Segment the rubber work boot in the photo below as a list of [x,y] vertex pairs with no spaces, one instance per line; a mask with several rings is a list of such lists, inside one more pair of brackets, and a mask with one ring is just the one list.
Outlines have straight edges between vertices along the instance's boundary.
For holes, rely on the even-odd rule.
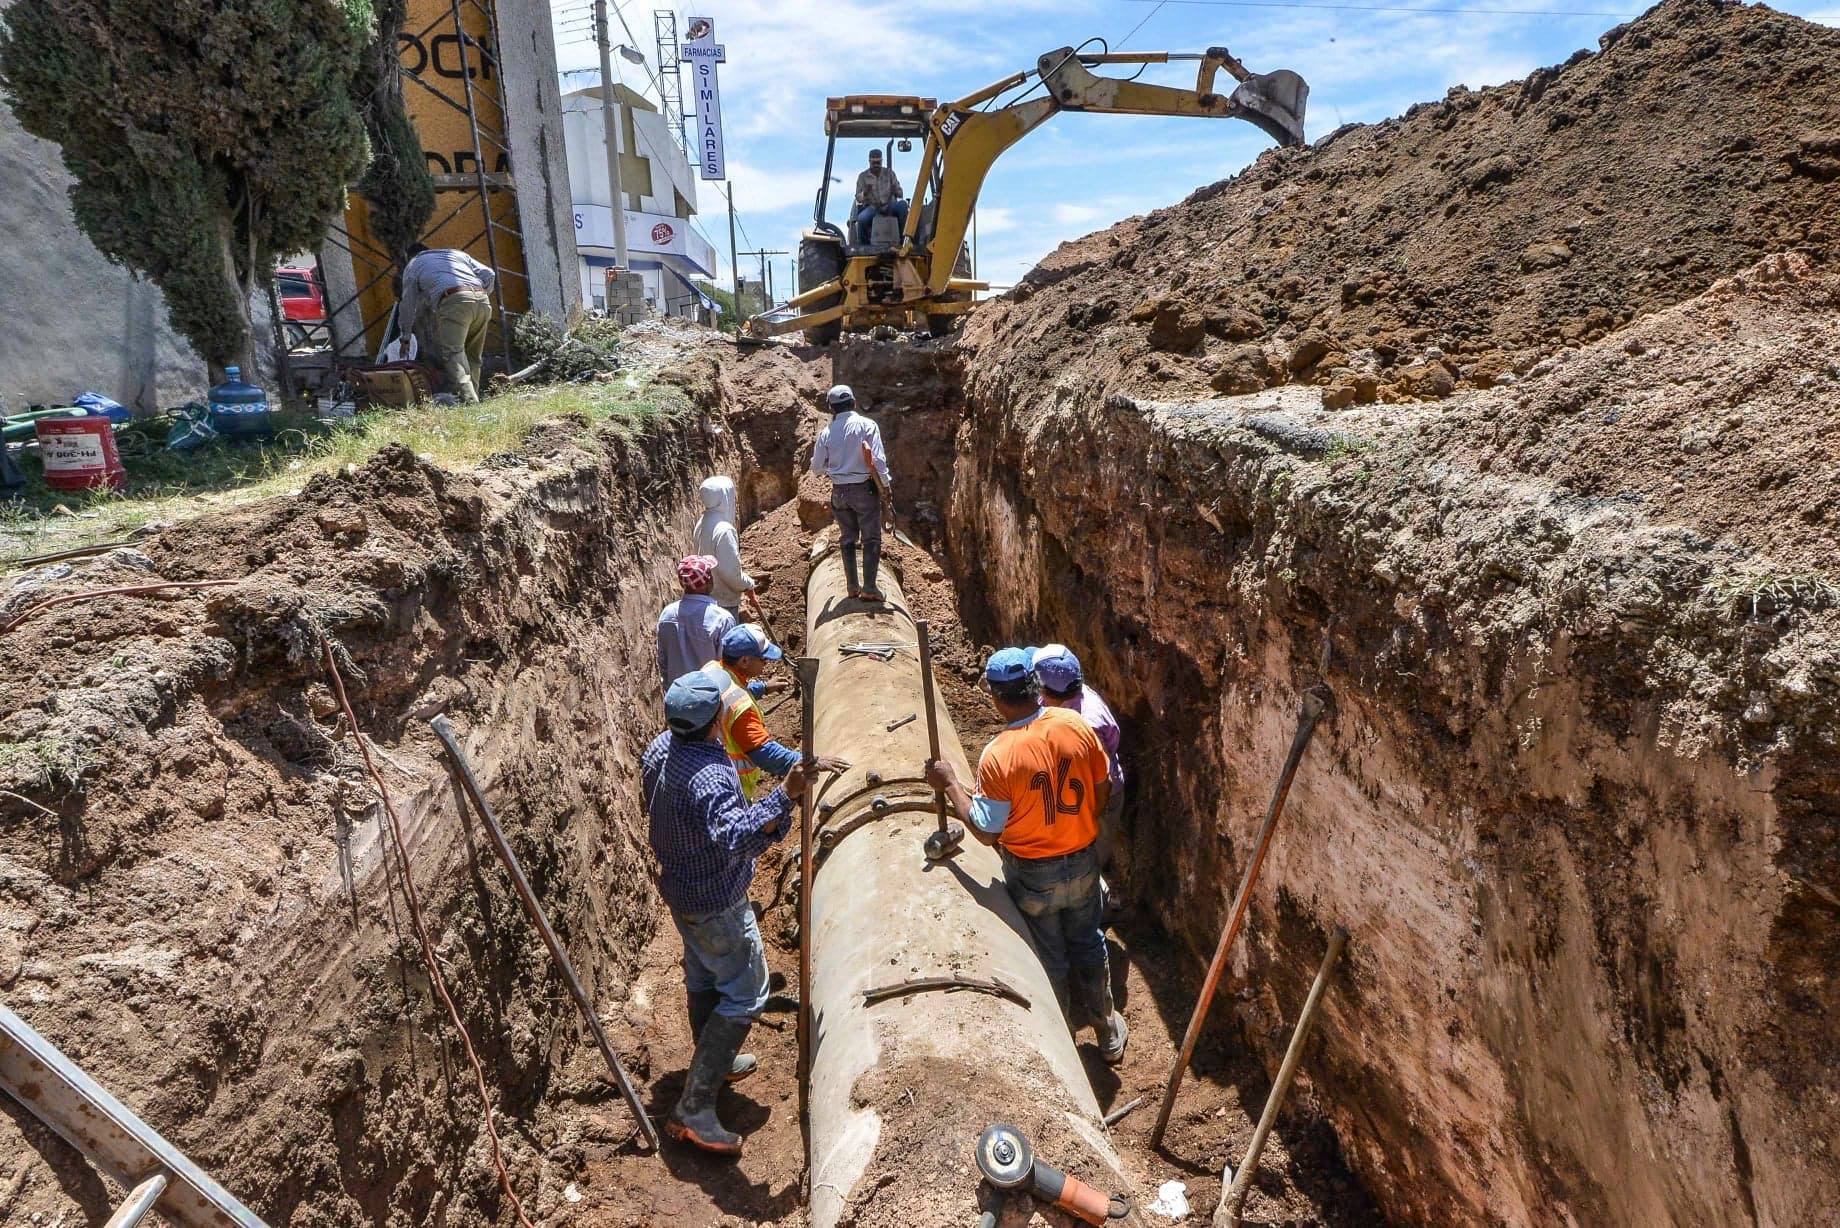
[[1093,1024],[1102,1059],[1109,1065],[1116,1065],[1123,1060],[1128,1039],[1128,1026],[1122,1015],[1115,1008],[1108,960],[1101,966],[1073,968],[1072,975],[1079,988],[1083,1006]]
[[862,587],[859,575],[857,559],[857,547],[841,547],[841,553],[846,577],[848,598],[854,599],[862,597]]
[[881,556],[880,544],[864,545],[864,553],[863,598],[871,602],[880,603],[885,599],[876,584]]
[[[693,1042],[699,1041],[705,1024],[713,1015],[722,998],[719,990],[687,991],[689,1018]],[[758,1071],[758,1062],[753,1054],[741,1053],[736,1056],[726,1079],[730,1083],[735,1083]]]
[[709,1152],[725,1155],[739,1155],[744,1147],[742,1138],[723,1127],[716,1114],[716,1100],[726,1072],[732,1068],[735,1057],[751,1026],[751,1020],[713,1015],[702,1030],[681,1096],[665,1123],[666,1132],[672,1137]]

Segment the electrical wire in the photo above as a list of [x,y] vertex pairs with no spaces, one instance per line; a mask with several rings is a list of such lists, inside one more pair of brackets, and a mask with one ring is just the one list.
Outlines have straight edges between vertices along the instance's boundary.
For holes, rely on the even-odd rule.
[[491,1146],[491,1157],[501,1187],[510,1202],[520,1228],[533,1228],[513,1187],[504,1160],[492,1102],[483,1068],[469,1033],[448,990],[434,947],[427,931],[409,864],[406,844],[392,798],[371,757],[366,738],[359,727],[334,658],[329,637],[322,631],[318,632],[323,661],[342,713],[348,724],[366,770],[376,788],[391,829],[410,919],[432,987],[436,990],[461,1041],[472,1070],[483,1107],[483,1120]]
[[[471,1064],[483,1107],[483,1122],[491,1143],[491,1156],[501,1187],[510,1202],[520,1228],[533,1228],[515,1191],[503,1159],[502,1148],[485,1074],[470,1036],[449,993],[421,911],[419,898],[409,867],[406,844],[392,798],[371,757],[365,736],[358,725],[327,637],[322,629],[318,634],[323,661],[342,713],[350,728],[364,766],[376,788],[391,829],[409,912],[430,982],[443,1003]],[[109,596],[146,594],[166,590],[185,590],[227,586],[242,582],[236,578],[141,585],[89,590],[53,597],[27,608],[0,628],[0,633],[9,633],[29,618],[53,607]]]
[[1118,47],[1122,50],[1125,44],[1140,31],[1153,18],[1165,7],[1169,0],[1159,0],[1148,14],[1122,38],[1118,42]]
[[[1158,9],[1167,4],[1180,4],[1189,6],[1274,9],[1293,9],[1462,16],[1487,15],[1534,17],[1608,17],[1628,20],[1636,17],[1637,13],[1593,10],[1552,10],[1436,7],[1413,7],[1332,3],[1313,0],[1155,0]],[[1152,3],[1153,0],[1123,0],[1127,3]]]
[[0,634],[10,633],[29,619],[52,608],[106,596],[122,596],[143,595],[170,590],[188,590],[227,586],[241,582],[237,580],[205,580],[185,582],[169,582],[141,585],[86,590],[49,598],[29,606],[0,627]]

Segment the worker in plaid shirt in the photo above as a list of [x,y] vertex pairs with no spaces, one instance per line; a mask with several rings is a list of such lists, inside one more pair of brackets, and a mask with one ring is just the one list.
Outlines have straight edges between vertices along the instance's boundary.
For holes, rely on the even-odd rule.
[[743,1141],[721,1125],[714,1108],[721,1085],[753,1073],[758,1063],[739,1049],[769,995],[764,946],[748,896],[757,857],[789,832],[793,807],[808,785],[803,764],[792,766],[781,786],[750,806],[721,735],[722,684],[704,672],[692,671],[672,681],[665,698],[668,729],[654,740],[643,757],[642,782],[650,822],[649,839],[660,866],[659,888],[683,940],[685,980],[695,1052],[680,1099],[667,1120],[665,1129],[674,1137],[718,1154],[739,1155]]

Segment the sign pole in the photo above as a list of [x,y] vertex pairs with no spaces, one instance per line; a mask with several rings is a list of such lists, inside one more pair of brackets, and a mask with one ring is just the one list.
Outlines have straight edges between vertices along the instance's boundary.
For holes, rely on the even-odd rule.
[[[617,138],[618,121],[613,92],[611,58],[611,41],[606,0],[594,0],[594,16],[599,54],[602,110],[610,198],[609,203],[613,231],[616,269],[624,272],[629,263],[626,223]],[[608,306],[611,315],[612,301],[609,297]]]
[[725,183],[728,207],[728,214],[731,250],[731,291],[734,303],[736,333],[740,333],[743,315],[739,287],[738,256],[736,234],[736,216],[733,199],[732,182]]

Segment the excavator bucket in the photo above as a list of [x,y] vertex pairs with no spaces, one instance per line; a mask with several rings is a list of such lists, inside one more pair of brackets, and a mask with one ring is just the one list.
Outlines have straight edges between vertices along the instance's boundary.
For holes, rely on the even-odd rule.
[[1250,75],[1237,86],[1230,100],[1244,113],[1242,117],[1259,127],[1282,146],[1292,147],[1304,144],[1304,119],[1309,87],[1301,76],[1287,68],[1268,73]]

